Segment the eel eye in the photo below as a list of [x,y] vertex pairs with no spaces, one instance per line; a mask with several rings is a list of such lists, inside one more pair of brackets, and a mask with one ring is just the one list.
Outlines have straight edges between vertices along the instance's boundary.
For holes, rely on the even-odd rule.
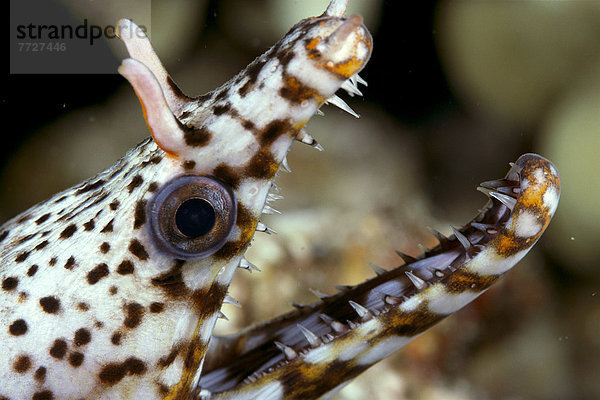
[[213,177],[205,176],[185,175],[176,178],[164,185],[154,196],[148,204],[150,217],[149,222],[151,236],[159,247],[178,258],[185,259],[199,259],[204,258],[218,251],[224,244],[235,223],[236,215],[236,202],[232,190],[226,185]]

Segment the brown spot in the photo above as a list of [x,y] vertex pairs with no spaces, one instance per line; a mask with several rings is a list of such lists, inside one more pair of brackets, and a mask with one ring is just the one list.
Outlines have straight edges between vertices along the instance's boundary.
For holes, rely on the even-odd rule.
[[50,213],[47,213],[41,216],[37,219],[35,221],[36,224],[39,225],[48,220],[51,215]]
[[120,202],[116,199],[115,198],[109,205],[110,210],[114,211],[117,210],[120,204]]
[[31,214],[28,213],[20,217],[16,222],[18,224],[20,224],[27,221],[28,220],[32,217]]
[[279,119],[271,122],[262,129],[259,133],[260,143],[265,147],[271,144],[281,136],[287,133],[291,133],[292,129],[292,124],[287,120],[283,120]]
[[132,375],[140,375],[146,372],[146,367],[144,362],[134,357],[131,357],[121,363],[110,363],[104,366],[101,370],[99,376],[101,382],[110,385],[114,385],[123,379],[127,374]]
[[104,254],[108,253],[108,252],[110,249],[111,248],[109,243],[107,242],[103,242],[100,246],[99,248],[101,253]]
[[22,244],[28,241],[35,236],[36,236],[37,233],[32,234],[28,235],[27,235],[18,239],[17,242],[17,244]]
[[109,294],[112,295],[113,295],[117,294],[118,290],[119,289],[115,286],[111,286],[109,289]]
[[238,90],[239,96],[243,97],[250,91],[256,82],[261,71],[266,62],[266,60],[257,59],[247,67],[245,71],[245,75],[248,79],[246,83]]
[[121,332],[114,332],[112,336],[111,337],[111,343],[114,345],[120,345],[121,343],[122,336]]
[[276,56],[280,63],[283,68],[287,67],[287,66],[291,60],[295,57],[295,53],[290,49],[285,49],[280,51],[279,51]]
[[21,303],[22,303],[27,300],[28,296],[28,293],[24,292],[20,292],[18,302]]
[[133,225],[134,229],[138,229],[144,225],[146,221],[146,207],[147,201],[145,200],[141,200],[136,203],[136,205],[134,213],[134,223]]
[[30,252],[28,251],[23,251],[25,252],[22,252],[15,258],[15,262],[19,263],[25,261],[28,257],[30,254]]
[[161,313],[164,309],[165,306],[164,303],[158,302],[154,302],[150,304],[149,309],[151,313]]
[[44,312],[51,314],[57,314],[60,308],[60,300],[53,296],[47,296],[47,297],[40,298],[39,303],[42,308]]
[[104,180],[100,179],[92,183],[89,183],[80,189],[75,193],[77,195],[90,191],[102,186],[105,182]]
[[221,163],[214,169],[213,174],[220,180],[229,185],[233,188],[236,188],[239,184],[242,178],[239,173],[235,169],[224,163]]
[[57,257],[53,257],[49,260],[48,264],[49,266],[53,266],[58,262]]
[[74,343],[76,347],[82,346],[88,344],[91,340],[91,334],[89,330],[85,328],[80,328],[75,332],[74,337]]
[[187,145],[194,147],[199,147],[206,146],[210,141],[212,137],[212,133],[203,127],[198,128],[194,127],[190,127],[182,125],[184,132],[184,139]]
[[186,160],[183,164],[183,168],[186,170],[190,170],[194,168],[196,164],[196,162],[192,160]]
[[132,274],[134,271],[134,265],[131,261],[127,260],[123,260],[119,265],[116,270],[118,274],[123,275]]
[[45,381],[46,375],[46,368],[42,366],[36,370],[34,374],[34,378],[37,382],[42,383]]
[[148,192],[155,192],[158,188],[158,183],[156,182],[152,182],[148,187]]
[[101,233],[108,233],[113,232],[113,223],[114,219],[110,221],[109,222],[100,232]]
[[23,373],[29,370],[31,366],[31,362],[30,358],[26,355],[20,355],[20,356],[16,358],[13,364],[13,369],[18,373]]
[[34,393],[33,397],[32,395],[32,400],[53,400],[54,398],[52,391],[48,390],[44,390],[44,391]]
[[161,357],[158,361],[158,365],[163,368],[165,368],[172,364],[173,362],[176,358],[180,350],[179,346],[174,346],[171,351],[167,356],[163,357]]
[[67,199],[68,197],[68,195],[63,195],[65,196],[62,196],[53,202],[56,204],[57,204]]
[[245,176],[250,177],[262,179],[270,179],[274,177],[276,173],[278,168],[278,164],[275,160],[273,156],[269,151],[265,150],[261,150],[254,155],[248,162],[244,168]]
[[11,291],[15,289],[18,285],[19,280],[15,277],[6,277],[2,282],[2,289],[6,291]]
[[124,306],[124,310],[126,315],[123,323],[126,327],[131,329],[136,328],[140,324],[145,310],[143,306],[138,303],[132,302],[134,303],[129,303]]
[[49,351],[49,354],[53,357],[57,359],[63,359],[66,353],[67,349],[67,344],[65,340],[61,339],[56,339],[53,344]]
[[280,96],[286,99],[293,104],[299,104],[307,100],[315,98],[319,98],[320,96],[316,90],[306,85],[299,80],[295,77],[288,74],[284,74],[283,79],[284,84],[279,92]]
[[143,179],[139,174],[134,176],[129,184],[128,183],[127,189],[129,193],[132,193],[133,190],[140,186],[143,182]]
[[100,321],[95,321],[94,324],[95,327],[99,329],[101,329],[104,325],[104,323]]
[[77,305],[77,307],[80,311],[84,311],[84,312],[89,310],[89,305],[87,303],[83,302],[79,302]]
[[31,277],[34,276],[38,269],[39,268],[38,265],[35,264],[31,266],[30,267],[27,272],[27,276]]
[[80,366],[83,362],[84,358],[84,354],[80,352],[74,352],[69,355],[69,364],[74,367],[76,368]]
[[71,224],[68,226],[60,233],[59,238],[61,239],[65,239],[70,237],[76,232],[77,228],[75,224]]
[[35,246],[34,250],[40,250],[46,247],[49,243],[49,241],[47,240],[44,241]]
[[4,240],[8,235],[9,231],[4,231],[0,233],[0,242]]
[[95,284],[101,279],[109,275],[109,270],[108,266],[104,263],[100,263],[102,264],[99,264],[87,274],[87,280],[90,285],[94,285]]
[[93,218],[87,222],[83,224],[84,229],[85,231],[89,231],[93,230],[95,226],[95,222]]
[[143,261],[148,260],[149,256],[144,247],[137,239],[132,239],[128,248],[131,254],[135,255],[137,258]]
[[213,256],[220,259],[229,259],[243,250],[243,248],[247,246],[254,234],[255,221],[248,209],[241,204],[238,204],[237,210],[236,225],[240,228],[241,232],[239,239],[227,242],[221,249],[216,252]]
[[228,103],[226,104],[214,106],[212,110],[214,115],[216,115],[218,116],[223,114],[227,112],[231,109],[231,104]]
[[65,262],[64,267],[65,269],[70,270],[76,265],[76,262],[74,257],[72,256],[70,256],[68,260]]
[[9,327],[9,333],[15,336],[20,336],[25,334],[26,333],[28,329],[27,324],[23,319],[18,319],[13,322]]
[[184,282],[181,271],[175,270],[173,269],[151,280],[152,284],[161,288],[166,292],[166,294],[173,298],[179,298],[185,296],[189,291]]

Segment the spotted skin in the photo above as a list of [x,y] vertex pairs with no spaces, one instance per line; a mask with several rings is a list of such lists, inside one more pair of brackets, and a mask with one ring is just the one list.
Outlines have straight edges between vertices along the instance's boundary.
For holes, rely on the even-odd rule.
[[[404,256],[408,264],[389,271],[374,267],[378,277],[311,305],[226,338],[210,337],[223,302],[234,302],[225,294],[236,268],[254,268],[243,256],[255,231],[271,232],[258,218],[271,210],[266,204],[273,181],[294,139],[318,148],[318,143],[301,128],[325,101],[351,111],[334,93],[341,87],[356,94],[357,73],[364,67],[371,53],[371,37],[358,16],[344,17],[346,1],[333,0],[323,15],[301,21],[283,39],[225,85],[208,94],[194,99],[183,94],[166,73],[146,37],[128,20],[119,21],[118,31],[130,54],[118,70],[130,82],[139,98],[152,135],[108,170],[29,209],[0,227],[0,279],[1,283],[0,336],[5,349],[0,355],[0,399],[185,399],[218,398],[253,399],[314,398],[332,394],[344,384],[446,316],[472,301],[524,256],[542,234],[557,207],[560,190],[558,174],[552,163],[536,155],[521,156],[504,180],[484,182],[481,188],[492,200],[476,218],[449,238],[438,235],[441,244],[417,260]],[[151,224],[157,213],[152,206],[161,191],[183,175],[212,177],[231,190],[235,204],[235,223],[222,244],[206,257],[196,258],[170,253],[152,231]]]
[[[342,13],[327,13],[299,22],[283,39],[222,87],[195,99],[183,95],[166,73],[146,37],[132,21],[120,20],[117,31],[131,53],[118,70],[135,88],[152,135],[106,171],[29,209],[0,227],[0,302],[0,339],[4,348],[0,355],[0,399],[194,399],[207,345],[234,271],[246,265],[243,255],[256,229],[266,230],[259,220],[274,178],[293,140],[316,110],[365,65],[371,53],[371,36],[358,16],[345,17]],[[230,189],[235,203],[234,225],[223,244],[205,258],[189,258],[167,251],[148,225],[155,210],[150,207],[156,194],[181,175],[208,176]]]

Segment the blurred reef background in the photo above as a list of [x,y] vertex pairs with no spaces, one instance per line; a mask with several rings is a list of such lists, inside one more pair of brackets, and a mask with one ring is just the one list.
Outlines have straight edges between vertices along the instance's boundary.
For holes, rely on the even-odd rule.
[[[306,130],[326,148],[322,153],[296,143],[288,157],[293,174],[282,173],[277,182],[285,199],[273,204],[282,214],[264,219],[279,235],[257,234],[247,257],[263,271],[251,274],[241,271],[235,276],[230,292],[244,307],[223,307],[230,320],[218,322],[221,335],[289,310],[291,302],[307,303],[315,301],[308,288],[333,293],[335,285],[356,284],[373,275],[366,262],[390,268],[401,263],[394,248],[415,256],[421,253],[420,244],[431,247],[438,243],[426,229],[427,225],[449,234],[450,227],[465,224],[487,200],[474,189],[482,181],[503,177],[510,161],[527,152],[536,152],[554,161],[562,177],[562,197],[554,221],[532,252],[497,285],[464,310],[450,317],[342,390],[335,399],[600,399],[600,257],[600,155],[600,1],[435,1],[351,0],[348,14],[361,13],[374,38],[374,54],[361,76],[368,82],[361,97],[342,96],[362,118],[356,119],[333,106],[323,106],[325,117],[314,116]],[[0,221],[4,221],[45,198],[104,169],[148,135],[137,98],[126,80],[116,73],[112,75],[5,75],[2,104],[5,125],[0,153]],[[327,0],[177,0],[151,3],[151,37],[155,50],[178,85],[187,95],[200,95],[222,84],[278,40],[300,19],[323,13]],[[82,13],[110,13],[112,1],[86,3],[52,0],[76,17]],[[127,56],[123,46],[116,42],[115,61]],[[129,1],[131,15],[121,15],[135,19],[136,1]]]

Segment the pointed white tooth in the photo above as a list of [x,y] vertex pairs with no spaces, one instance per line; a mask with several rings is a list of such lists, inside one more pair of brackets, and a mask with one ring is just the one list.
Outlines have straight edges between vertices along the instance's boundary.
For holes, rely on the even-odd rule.
[[288,173],[292,172],[292,171],[289,166],[287,158],[287,156],[284,156],[284,157],[280,165],[281,165],[281,169]]
[[274,193],[268,193],[267,196],[267,202],[269,202],[283,199],[284,197],[281,195]]
[[255,271],[260,272],[261,270],[255,265],[244,258],[242,258],[239,265],[239,268],[245,269],[249,271],[250,272]]
[[315,289],[309,288],[309,291],[317,297],[322,300],[323,299],[330,297],[331,296],[327,294]]
[[229,321],[229,320],[225,314],[220,311],[219,311],[217,316],[219,319],[223,319],[224,320]]
[[357,313],[362,320],[367,320],[371,318],[372,317],[372,313],[366,308],[359,304],[351,300],[347,302],[350,304],[350,305]]
[[348,79],[342,83],[341,88],[345,90],[350,96],[359,95],[357,96],[362,96],[362,92],[357,88],[356,81],[354,81],[350,78]]
[[241,308],[241,304],[234,298],[229,295],[226,295],[223,301],[223,303],[227,304],[231,304],[239,308]]
[[261,222],[258,222],[256,227],[256,231],[263,232],[269,234],[274,234],[278,233]]
[[342,323],[336,320],[325,314],[320,314],[320,318],[333,329],[333,331],[337,333],[337,334],[341,334],[347,332],[349,329]]
[[317,336],[312,332],[301,324],[297,324],[297,326],[305,337],[311,346],[312,347],[318,347],[321,342]]
[[371,268],[378,276],[384,274],[389,271],[385,269],[372,263],[368,262],[368,264]]
[[394,296],[388,295],[387,294],[384,298],[385,303],[389,305],[397,305],[403,302],[403,299]]
[[263,208],[262,213],[265,214],[281,214],[281,212],[273,208],[268,205],[265,205]]
[[426,286],[426,282],[422,279],[414,274],[410,271],[405,271],[405,274],[411,281],[418,290],[423,290]]
[[350,107],[346,102],[336,95],[331,96],[333,97],[328,98],[325,102],[325,103],[329,103],[336,106],[352,115],[357,118],[361,117],[360,116],[350,108]]
[[324,116],[325,114],[322,110],[318,109],[317,110],[315,113],[317,116]]
[[472,246],[472,245],[466,236],[463,235],[463,234],[453,227],[451,227],[452,230],[455,236],[464,248],[465,250],[469,250]]
[[357,74],[354,74],[356,75],[352,75],[356,77],[357,82],[365,86],[368,86],[368,84],[366,80],[365,80]]
[[298,355],[296,351],[292,348],[280,342],[274,340],[274,344],[278,347],[278,349],[282,351],[286,359],[286,360],[290,361],[293,360],[298,357]]
[[511,196],[505,195],[501,193],[490,191],[490,196],[498,200],[508,208],[512,211],[513,210],[515,205],[516,205],[516,199],[512,198]]
[[424,245],[420,243],[418,243],[417,246],[423,253],[427,253],[431,250],[428,248]]
[[300,130],[295,139],[300,142],[308,145],[320,151],[323,151],[323,147],[310,135],[303,129],[301,130]]

